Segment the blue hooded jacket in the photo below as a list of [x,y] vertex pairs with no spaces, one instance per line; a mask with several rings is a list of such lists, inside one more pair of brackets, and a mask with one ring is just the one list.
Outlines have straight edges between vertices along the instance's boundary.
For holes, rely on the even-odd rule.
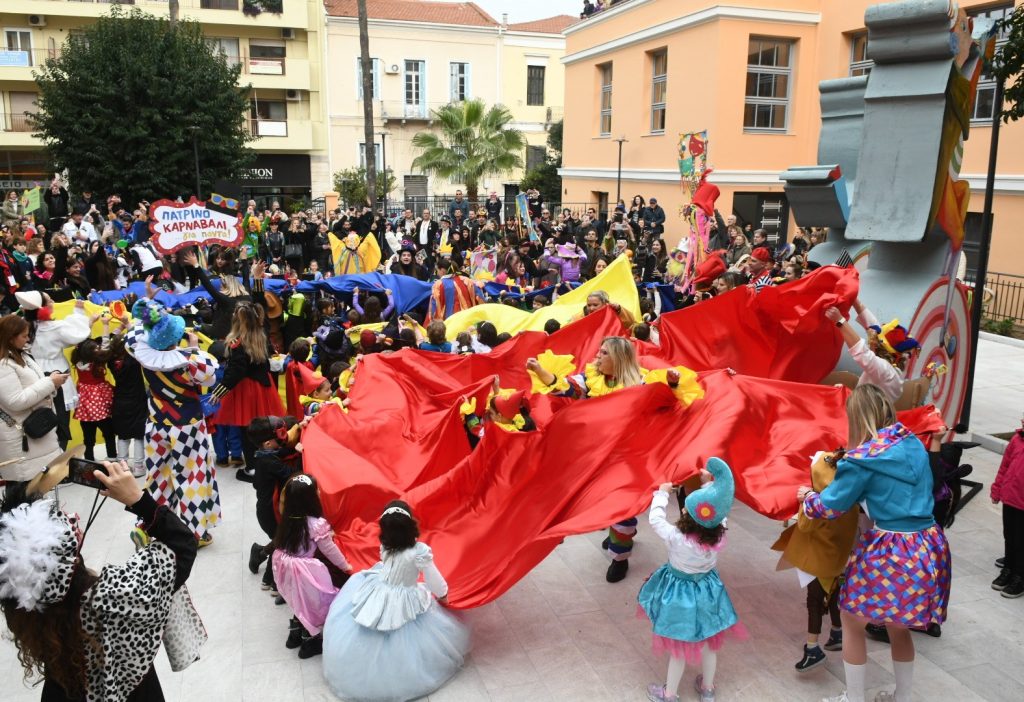
[[927,452],[920,440],[901,423],[880,430],[878,439],[872,439],[852,450],[838,463],[835,479],[820,495],[821,504],[838,512],[847,512],[854,504],[866,502],[868,512],[880,529],[899,532],[916,532],[931,527],[934,523],[933,480]]

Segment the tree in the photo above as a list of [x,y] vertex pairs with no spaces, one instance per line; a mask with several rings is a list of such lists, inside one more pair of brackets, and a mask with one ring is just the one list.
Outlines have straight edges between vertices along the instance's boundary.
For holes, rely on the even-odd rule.
[[[333,186],[335,191],[339,193],[341,201],[347,204],[369,204],[367,171],[364,167],[344,169],[333,174]],[[376,185],[377,201],[383,200],[386,187],[388,192],[395,190],[397,182],[392,170],[388,168],[377,180]]]
[[1002,109],[1002,119],[1006,122],[1015,121],[1024,116],[1024,8],[1018,7],[1011,15],[1000,23],[999,29],[1004,30],[1008,38],[997,51],[993,59],[993,72],[996,78],[1005,84],[1004,105]]
[[478,200],[479,183],[488,176],[505,173],[522,166],[521,153],[525,150],[526,140],[521,132],[508,126],[513,120],[512,114],[503,106],[486,107],[480,99],[449,104],[431,112],[433,119],[441,133],[418,132],[413,138],[412,143],[419,153],[412,163],[412,167],[450,181],[465,183],[469,202],[475,204]]
[[540,192],[546,202],[553,203],[561,202],[562,192],[562,180],[558,172],[562,164],[562,146],[563,122],[561,120],[551,125],[548,132],[547,143],[550,152],[547,156],[544,163],[526,172],[520,183],[520,190],[523,191],[534,188]]
[[66,169],[73,189],[120,194],[125,202],[193,194],[196,177],[194,146],[199,155],[201,188],[205,191],[217,180],[233,178],[253,159],[245,144],[252,139],[245,127],[249,109],[249,88],[237,86],[240,66],[229,66],[223,54],[213,53],[196,22],[179,20],[173,29],[168,19],[159,19],[135,9],[126,15],[116,5],[109,16],[100,18],[79,36],[69,37],[57,59],[48,60],[35,75],[39,93],[34,121],[35,135],[43,141],[57,170]]
[[377,185],[373,104],[373,79],[372,62],[369,49],[368,18],[366,0],[357,0],[357,4],[363,101],[364,139],[367,192],[377,192]]

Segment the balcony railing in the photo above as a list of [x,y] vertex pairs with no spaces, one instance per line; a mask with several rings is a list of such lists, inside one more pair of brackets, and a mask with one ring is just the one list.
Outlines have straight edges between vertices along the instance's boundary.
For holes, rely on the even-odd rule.
[[440,108],[450,103],[430,102],[409,103],[400,101],[377,101],[381,119],[396,119],[410,121],[428,121],[433,119],[432,111]]
[[12,50],[0,48],[0,68],[35,67],[42,65],[47,59],[58,58],[60,54],[60,46],[55,46],[50,49]]
[[2,113],[2,119],[0,119],[0,127],[2,131],[13,132],[33,132],[34,128],[28,115],[24,113]]
[[248,132],[254,136],[261,137],[288,137],[288,124],[287,120],[258,119],[250,119],[248,122]]
[[[254,75],[285,75],[286,71],[286,59],[282,57],[244,57],[242,60],[244,73]],[[238,57],[228,57],[237,62]]]

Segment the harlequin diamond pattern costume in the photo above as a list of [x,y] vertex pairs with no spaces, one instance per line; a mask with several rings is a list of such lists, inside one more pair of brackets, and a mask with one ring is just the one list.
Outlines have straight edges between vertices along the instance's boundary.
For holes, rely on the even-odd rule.
[[215,469],[208,459],[209,437],[200,400],[200,388],[215,385],[218,363],[212,356],[198,349],[176,347],[184,330],[184,321],[159,308],[155,303],[140,301],[132,313],[144,318],[126,334],[126,349],[140,362],[149,391],[149,415],[146,425],[145,465],[147,473],[147,490],[159,504],[168,504],[199,539],[207,538],[209,530],[220,521],[221,511]]

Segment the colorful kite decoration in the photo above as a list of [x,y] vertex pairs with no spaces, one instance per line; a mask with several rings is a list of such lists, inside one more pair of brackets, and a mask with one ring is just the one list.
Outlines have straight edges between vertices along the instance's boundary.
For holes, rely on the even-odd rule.
[[718,188],[705,180],[712,170],[708,166],[708,133],[704,131],[681,134],[678,142],[679,166],[682,184],[690,199],[690,203],[681,207],[680,215],[690,224],[690,234],[684,238],[674,256],[678,256],[677,265],[670,269],[679,271],[673,281],[681,292],[692,292],[692,283],[697,266],[706,260],[710,237],[710,223],[714,218],[714,204],[719,194]]

